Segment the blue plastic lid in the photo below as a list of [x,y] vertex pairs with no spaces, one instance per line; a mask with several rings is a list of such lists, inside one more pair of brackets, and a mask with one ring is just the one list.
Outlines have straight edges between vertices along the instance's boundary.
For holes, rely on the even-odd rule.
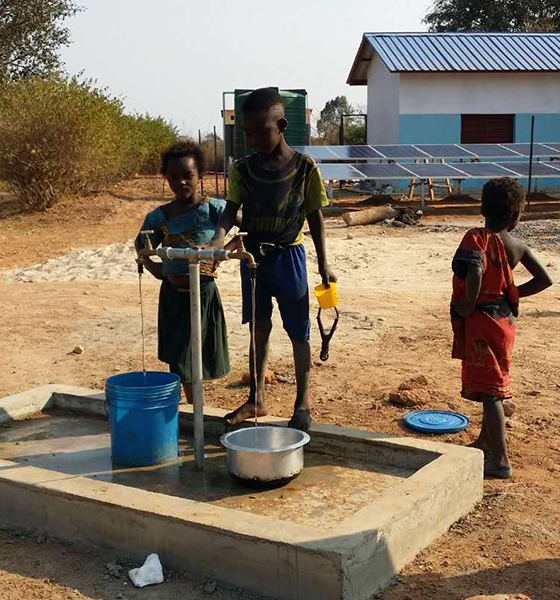
[[415,431],[423,433],[442,434],[456,433],[465,430],[468,426],[470,422],[469,418],[463,414],[447,411],[417,411],[407,414],[404,419],[404,422],[407,427]]

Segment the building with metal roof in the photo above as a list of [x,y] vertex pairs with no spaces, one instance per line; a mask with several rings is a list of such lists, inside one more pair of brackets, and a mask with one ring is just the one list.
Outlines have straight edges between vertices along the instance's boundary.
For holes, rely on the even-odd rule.
[[560,72],[560,35],[551,33],[370,33],[365,33],[348,79],[349,85],[366,85],[369,64],[376,53],[391,73],[494,72]]
[[368,144],[465,144],[529,142],[531,116],[536,115],[534,140],[543,142],[560,140],[560,34],[551,33],[365,33],[348,77],[348,85],[368,85]]

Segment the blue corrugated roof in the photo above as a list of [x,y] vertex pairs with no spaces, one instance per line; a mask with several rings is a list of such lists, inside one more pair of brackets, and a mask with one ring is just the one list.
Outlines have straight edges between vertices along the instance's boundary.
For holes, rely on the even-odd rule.
[[373,55],[377,53],[390,72],[455,72],[560,71],[560,34],[554,33],[365,33],[348,80],[351,85],[365,84],[367,80],[367,66]]

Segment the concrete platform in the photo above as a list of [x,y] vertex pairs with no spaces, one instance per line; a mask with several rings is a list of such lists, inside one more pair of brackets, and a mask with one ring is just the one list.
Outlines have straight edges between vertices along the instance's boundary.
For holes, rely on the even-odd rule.
[[[203,475],[194,470],[191,445],[192,415],[188,407],[181,409],[181,457],[165,466],[146,469],[113,469],[110,460],[110,444],[104,408],[104,395],[91,390],[53,384],[0,400],[0,520],[6,525],[48,533],[62,539],[105,547],[139,561],[156,551],[167,568],[186,570],[276,598],[299,600],[365,600],[385,586],[395,574],[458,519],[467,514],[482,497],[483,459],[481,451],[428,441],[400,438],[330,426],[313,425],[304,473],[287,486],[273,490],[245,488],[228,477],[223,450],[216,441],[223,430],[223,411],[206,408],[207,470]],[[283,424],[282,419],[268,418],[267,423]]]

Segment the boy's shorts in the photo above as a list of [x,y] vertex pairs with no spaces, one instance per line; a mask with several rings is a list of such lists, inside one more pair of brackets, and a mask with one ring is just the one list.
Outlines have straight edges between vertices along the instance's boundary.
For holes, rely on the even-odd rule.
[[[305,246],[301,244],[281,249],[268,256],[257,259],[258,264],[256,288],[256,321],[270,320],[273,310],[272,297],[276,298],[285,330],[291,339],[297,341],[308,341],[310,335],[309,299],[306,262]],[[241,266],[243,305],[243,323],[249,323],[252,319],[251,288],[249,269],[244,261]]]

